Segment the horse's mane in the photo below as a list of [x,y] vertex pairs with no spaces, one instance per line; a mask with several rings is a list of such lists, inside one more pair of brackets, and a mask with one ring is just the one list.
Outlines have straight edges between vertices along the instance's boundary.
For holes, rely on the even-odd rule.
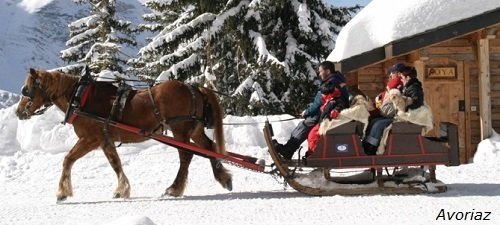
[[79,79],[79,76],[72,75],[57,71],[50,71],[52,72],[41,70],[37,70],[37,74],[41,82],[42,87],[45,89],[46,93],[50,96],[55,96],[65,94],[67,94],[72,91],[75,84]]

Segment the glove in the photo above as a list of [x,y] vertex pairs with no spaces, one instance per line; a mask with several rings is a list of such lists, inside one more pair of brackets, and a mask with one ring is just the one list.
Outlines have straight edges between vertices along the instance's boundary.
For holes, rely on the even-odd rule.
[[339,116],[339,112],[338,111],[334,109],[334,110],[331,111],[329,117],[331,119],[335,119]]
[[324,106],[324,107],[321,114],[320,119],[320,121],[328,117],[329,117],[330,112],[334,110],[336,102],[333,100],[329,102]]

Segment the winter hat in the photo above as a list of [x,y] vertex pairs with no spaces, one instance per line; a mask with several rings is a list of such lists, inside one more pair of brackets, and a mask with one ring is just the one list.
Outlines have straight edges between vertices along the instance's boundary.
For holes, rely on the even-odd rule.
[[389,73],[392,73],[401,72],[405,66],[405,65],[401,63],[397,63],[395,64],[389,69]]
[[387,88],[390,90],[393,89],[397,89],[403,85],[402,81],[401,81],[400,77],[394,77],[394,78],[389,80],[387,84]]

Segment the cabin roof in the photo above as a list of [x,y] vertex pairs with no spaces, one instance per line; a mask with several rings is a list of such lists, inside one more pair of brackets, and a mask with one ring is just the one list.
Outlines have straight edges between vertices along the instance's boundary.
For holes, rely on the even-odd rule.
[[[381,61],[391,56],[397,56],[428,46],[457,37],[500,23],[500,0],[452,0],[448,1],[432,0],[410,1],[374,0],[348,23],[341,31],[338,37],[335,49],[331,53],[327,60],[341,64],[341,71],[348,72]],[[393,15],[376,17],[379,15],[390,14],[387,9],[391,3],[397,4],[394,10],[405,11]]]

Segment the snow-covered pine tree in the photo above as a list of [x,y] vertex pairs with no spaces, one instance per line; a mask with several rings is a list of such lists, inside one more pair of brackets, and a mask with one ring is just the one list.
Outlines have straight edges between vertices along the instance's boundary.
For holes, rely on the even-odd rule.
[[94,73],[106,70],[122,72],[126,63],[126,57],[120,53],[120,47],[124,44],[135,46],[136,42],[133,35],[133,30],[129,21],[124,21],[117,18],[116,14],[116,4],[115,0],[72,0],[78,4],[83,4],[88,3],[90,6],[90,16],[75,21],[68,25],[70,32],[70,39],[65,43],[69,47],[61,52],[61,58],[68,63],[72,62],[76,62],[76,64],[68,66],[72,72],[78,74],[84,65],[88,65]]
[[[160,31],[147,46],[141,49],[139,58],[132,60],[139,75],[161,80],[165,79],[194,80],[231,95],[231,97],[221,96],[227,113],[238,115],[249,115],[269,113],[299,113],[315,94],[314,80],[318,63],[327,57],[333,48],[336,35],[342,27],[359,7],[337,8],[325,4],[320,0],[242,0],[196,1],[182,0],[150,0],[147,5],[158,13],[147,16],[157,22],[148,26]],[[205,2],[210,2],[208,7]]]
[[251,77],[254,83],[251,88],[245,90],[248,92],[259,93],[260,102],[250,99],[249,106],[257,106],[257,102],[264,106],[257,109],[252,110],[252,114],[273,113],[300,113],[312,99],[317,89],[316,71],[319,63],[325,59],[335,46],[335,39],[341,28],[348,22],[359,7],[339,8],[328,5],[321,0],[254,0],[249,6],[248,12],[245,18],[244,28],[253,43],[253,48],[247,49],[246,52],[253,52],[252,58],[246,58],[252,68],[260,68]]
[[172,79],[185,80],[198,78],[203,75],[207,65],[207,56],[208,45],[213,36],[221,32],[226,18],[231,17],[238,13],[245,4],[236,2],[230,3],[226,5],[226,1],[195,0],[148,0],[145,5],[154,12],[146,15],[143,18],[151,23],[146,25],[139,25],[142,29],[159,32],[156,36],[152,38],[149,44],[142,48],[139,52],[139,57],[129,61],[133,68],[131,70],[135,71],[139,77],[163,80],[166,79]]

